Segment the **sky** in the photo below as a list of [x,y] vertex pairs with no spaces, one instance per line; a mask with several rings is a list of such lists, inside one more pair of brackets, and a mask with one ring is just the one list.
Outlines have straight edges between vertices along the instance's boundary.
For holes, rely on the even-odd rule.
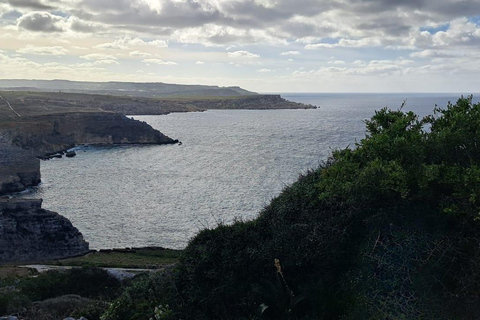
[[238,86],[257,92],[451,92],[474,93],[480,92],[480,0],[203,0],[0,0],[0,79],[62,79],[84,81],[123,81]]

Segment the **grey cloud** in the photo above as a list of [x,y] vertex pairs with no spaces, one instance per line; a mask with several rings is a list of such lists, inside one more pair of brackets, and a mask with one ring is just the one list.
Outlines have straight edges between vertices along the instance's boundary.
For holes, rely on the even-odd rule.
[[412,27],[412,26],[404,23],[404,21],[393,21],[387,18],[388,19],[379,19],[364,23],[357,24],[355,27],[361,30],[379,30],[386,35],[396,36],[407,35]]
[[283,32],[294,38],[300,38],[307,37],[313,35],[320,38],[329,37],[335,30],[332,26],[315,25],[310,23],[296,22],[292,22],[288,21],[280,24],[279,27]]
[[75,17],[73,17],[69,20],[71,20],[70,27],[73,31],[85,33],[91,33],[95,32],[104,31],[106,27],[95,24],[88,22],[83,21]]
[[41,1],[33,0],[8,0],[8,3],[13,7],[26,8],[38,10],[49,10],[54,9],[54,7],[47,5],[43,4]]
[[[118,1],[114,0],[101,1],[93,0],[85,0],[76,13],[82,18],[113,25],[134,26],[144,26],[174,28],[183,28],[200,26],[207,23],[214,23],[222,19],[220,12],[211,6],[202,7],[201,4],[193,0],[189,0],[182,2],[177,2],[169,0],[162,2],[162,10],[159,12],[149,7],[146,3],[140,2],[135,3],[131,1],[123,0]],[[89,13],[88,9],[93,10],[96,14]]]
[[17,27],[31,31],[44,32],[60,32],[65,30],[59,25],[64,19],[62,17],[53,15],[47,12],[32,12],[24,15],[17,20]]
[[436,2],[434,6],[433,5],[431,9],[435,12],[443,15],[448,17],[471,16],[476,16],[480,15],[480,1],[468,1],[462,0],[460,1],[440,1]]
[[104,0],[100,1],[96,0],[85,0],[81,2],[80,8],[85,10],[92,11],[95,13],[116,12],[121,12],[130,11],[132,2],[128,0]]

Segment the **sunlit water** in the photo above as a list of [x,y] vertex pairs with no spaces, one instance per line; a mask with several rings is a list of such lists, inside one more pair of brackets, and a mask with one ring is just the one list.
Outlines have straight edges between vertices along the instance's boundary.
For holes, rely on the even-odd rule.
[[286,99],[318,105],[317,110],[271,110],[267,111],[237,110],[171,114],[166,116],[136,116],[172,138],[181,140],[183,145],[149,146],[80,147],[75,158],[58,159],[42,162],[42,184],[22,194],[21,197],[40,197],[44,199],[43,207],[58,212],[71,220],[93,248],[156,246],[183,248],[191,237],[203,228],[213,227],[219,223],[230,223],[236,219],[251,219],[287,185],[296,180],[299,175],[327,158],[333,148],[345,147],[364,137],[364,121],[380,108],[386,106],[397,108],[407,99],[405,110],[413,110],[422,115],[430,113],[435,104],[442,106],[457,99],[460,95],[358,94],[285,94]]

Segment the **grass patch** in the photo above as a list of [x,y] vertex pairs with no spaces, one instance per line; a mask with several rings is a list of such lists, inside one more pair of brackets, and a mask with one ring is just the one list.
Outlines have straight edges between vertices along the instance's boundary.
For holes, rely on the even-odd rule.
[[178,250],[159,248],[142,248],[140,249],[104,250],[91,253],[83,256],[55,261],[53,264],[61,266],[83,266],[106,267],[131,268],[151,268],[151,269],[173,264],[177,262],[183,250]]

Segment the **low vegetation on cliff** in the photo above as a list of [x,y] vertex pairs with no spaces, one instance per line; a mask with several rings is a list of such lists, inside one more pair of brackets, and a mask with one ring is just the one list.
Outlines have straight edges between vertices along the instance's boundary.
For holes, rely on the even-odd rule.
[[[134,314],[130,306],[150,301],[151,311],[145,317],[152,316],[154,306],[161,307],[166,318],[179,319],[401,319],[471,319],[480,317],[480,229],[478,223],[480,204],[480,104],[473,105],[470,98],[463,98],[443,109],[437,108],[433,115],[421,119],[412,112],[380,110],[366,123],[367,135],[352,149],[338,150],[319,168],[304,175],[267,206],[255,220],[201,231],[188,245],[178,266],[173,281],[153,282],[155,299],[131,295],[122,298],[138,302],[129,306],[128,314]],[[105,319],[120,319],[123,303],[116,306]]]
[[444,109],[436,108],[433,115],[421,118],[412,112],[382,109],[366,122],[367,135],[352,148],[334,151],[330,158],[317,169],[302,175],[297,182],[288,187],[262,211],[257,219],[201,231],[188,245],[175,269],[138,278],[120,292],[104,309],[101,320],[128,319],[402,319],[474,319],[480,317],[480,227],[478,223],[480,208],[480,104],[472,104],[471,98],[462,98]]

